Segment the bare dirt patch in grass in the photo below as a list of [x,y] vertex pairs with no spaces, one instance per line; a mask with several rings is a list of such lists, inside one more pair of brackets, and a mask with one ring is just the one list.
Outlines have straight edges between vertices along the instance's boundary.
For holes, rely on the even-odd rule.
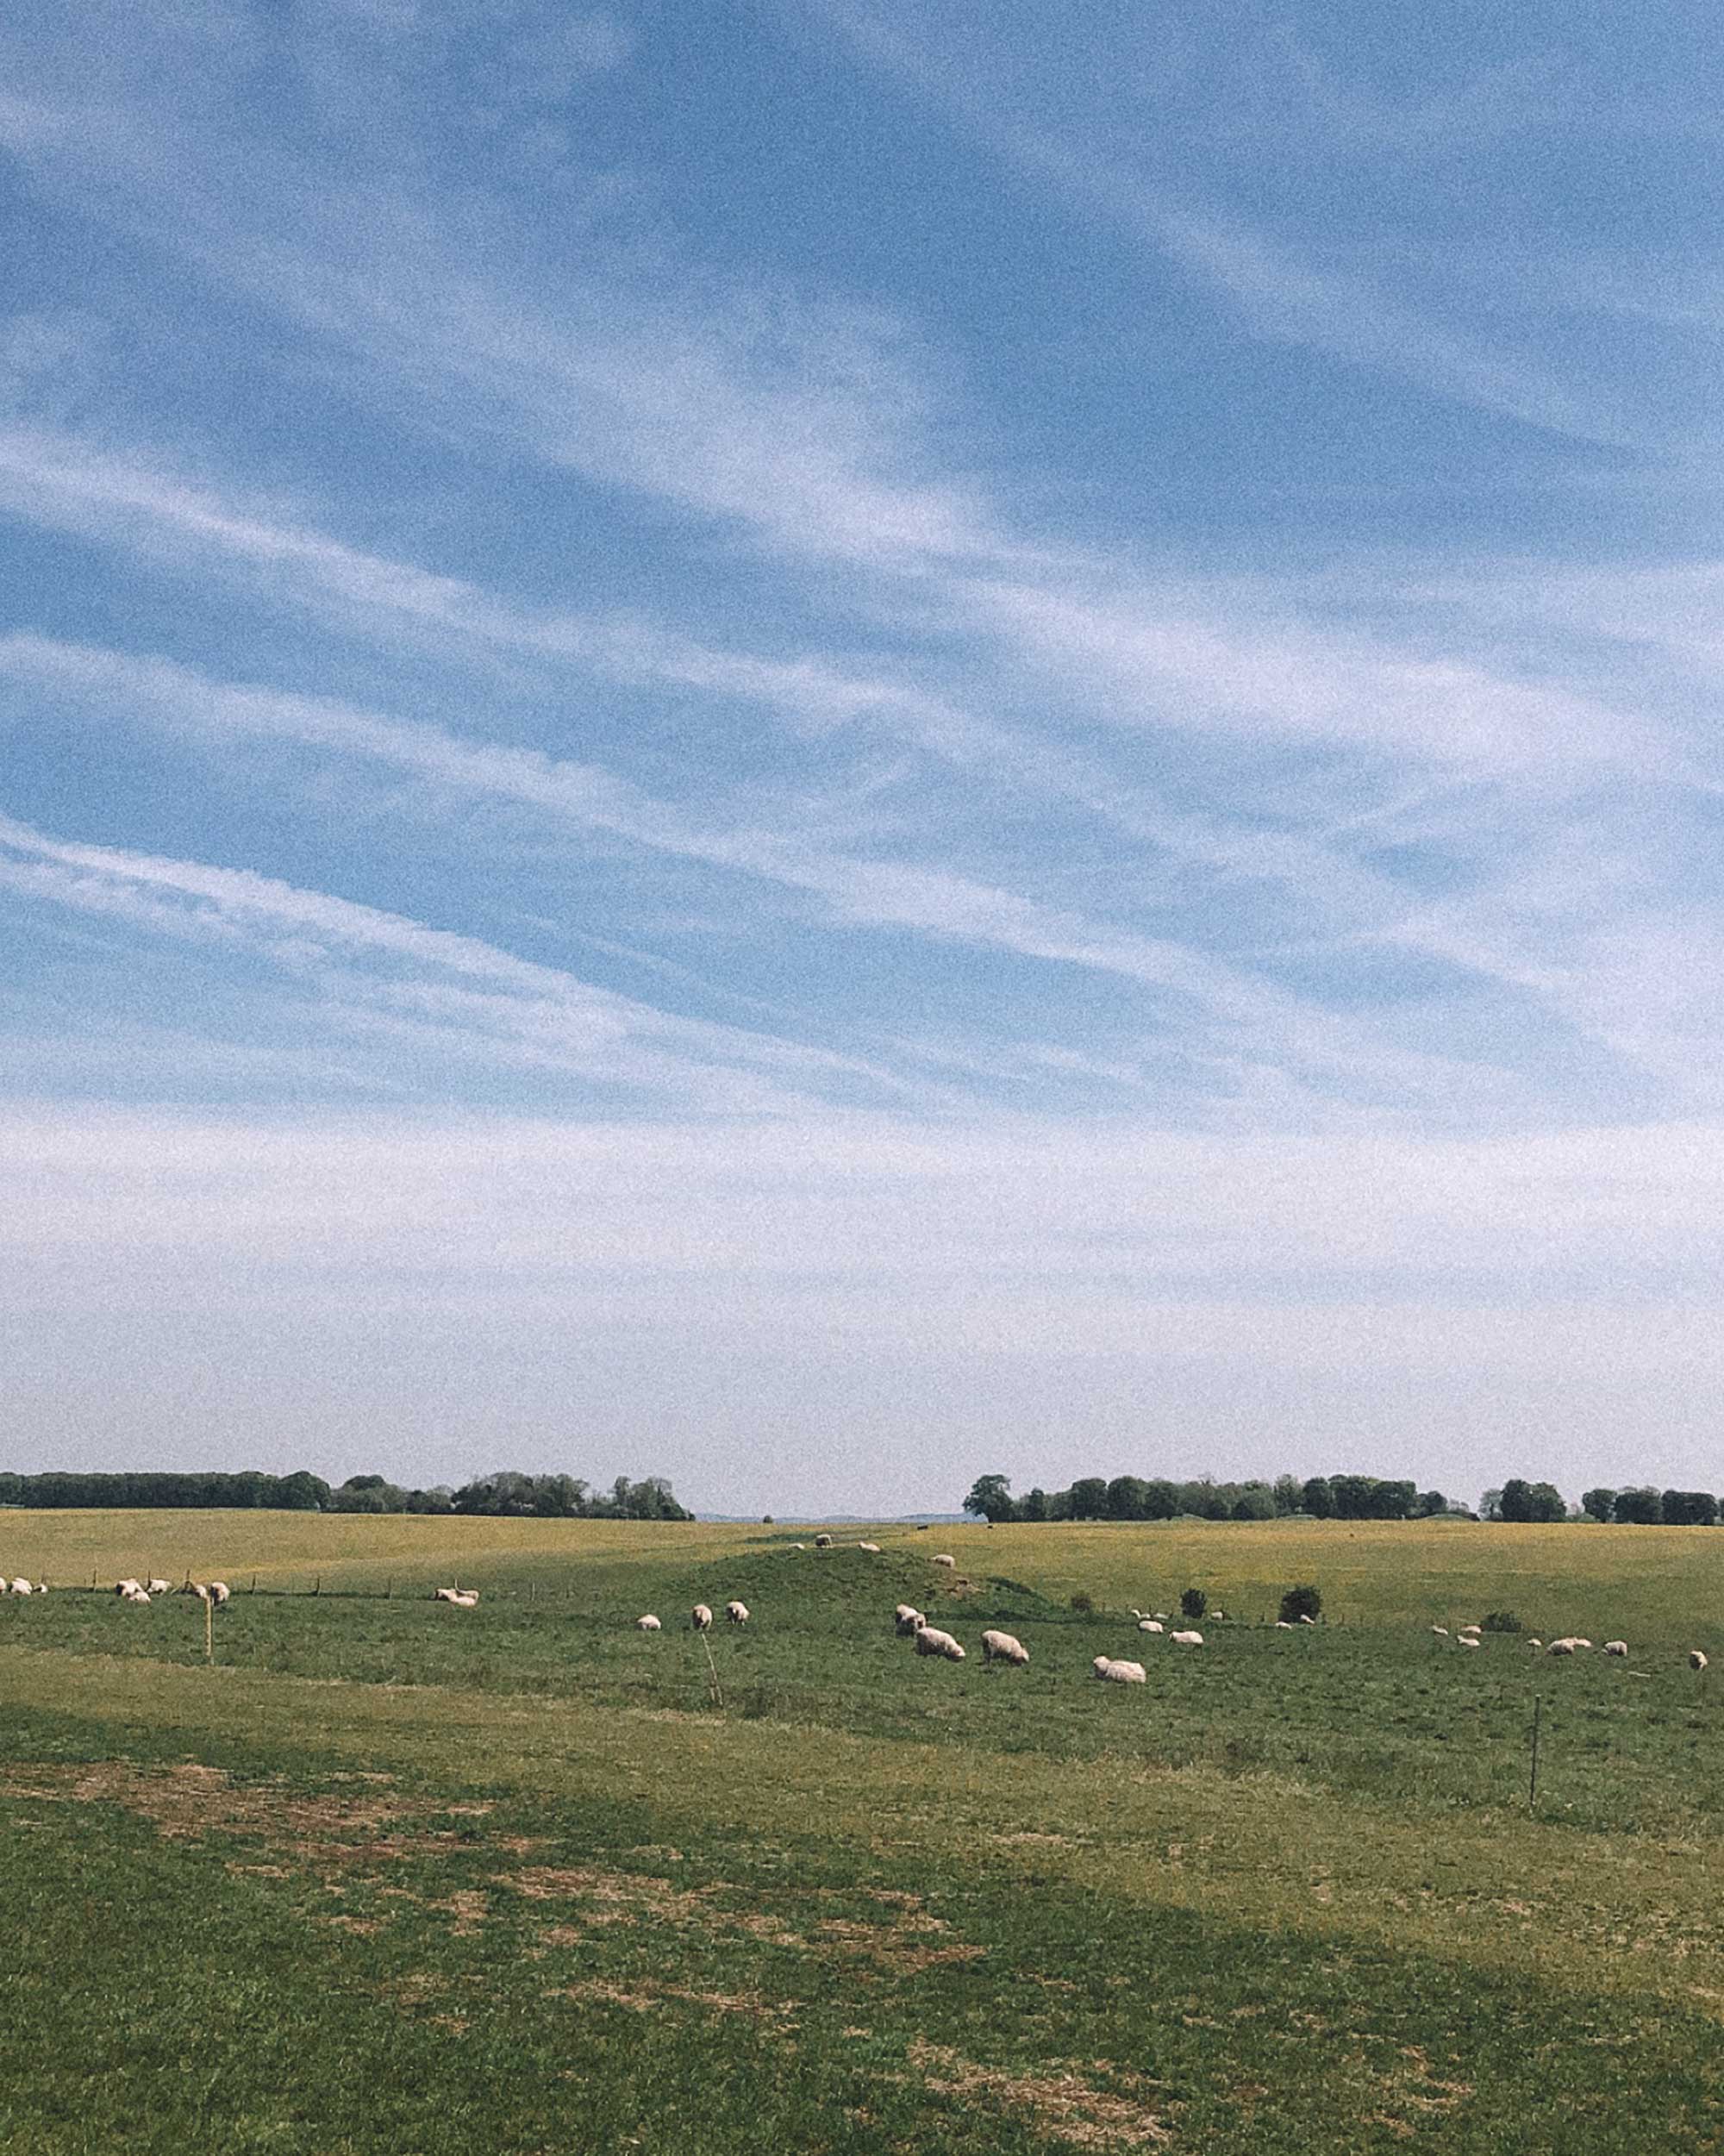
[[785,2009],[753,1991],[727,1992],[639,1979],[629,1984],[595,1978],[559,1987],[548,1996],[589,2003],[613,2003],[645,2014],[668,2004],[690,2005],[717,2013],[741,2015],[782,2027],[792,2026]]
[[1017,2073],[966,2059],[956,2051],[918,2039],[909,2047],[909,2061],[931,2090],[970,2100],[989,2100],[1028,2114],[1039,2131],[1074,2146],[1096,2148],[1138,2147],[1160,2144],[1170,2139],[1170,2129],[1161,2117],[1140,2101],[1097,2087],[1075,2071],[1035,2074]]
[[[353,1777],[371,1785],[366,1794],[297,1794],[278,1782],[235,1783],[224,1771],[193,1763],[144,1770],[123,1759],[75,1765],[41,1765],[16,1767],[0,1780],[0,1799],[114,1804],[145,1820],[165,1839],[201,1842],[213,1833],[255,1840],[318,1872],[393,1861],[428,1847],[452,1845],[455,1834],[422,1828],[409,1839],[397,1831],[444,1808],[402,1796],[381,1776]],[[263,1876],[285,1875],[279,1865],[243,1866]]]

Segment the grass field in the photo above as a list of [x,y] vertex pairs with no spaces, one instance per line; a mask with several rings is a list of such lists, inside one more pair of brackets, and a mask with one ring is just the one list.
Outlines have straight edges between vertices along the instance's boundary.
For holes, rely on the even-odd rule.
[[[634,2149],[688,2156],[759,2150],[1312,2152],[1713,2150],[1724,2144],[1724,1712],[1685,1650],[1724,1651],[1723,1539],[1700,1530],[1305,1526],[880,1529],[881,1554],[793,1548],[807,1530],[199,1514],[0,1514],[0,1567],[57,1583],[50,1595],[0,1602],[0,2149],[46,2155],[207,2144],[304,2156]],[[1508,1635],[1463,1653],[1428,1628],[1512,1609],[1532,1630],[1627,1637],[1630,1658],[1552,1662]],[[202,1605],[176,1597],[128,1609],[88,1581],[189,1571],[235,1585],[206,1666]],[[1128,1607],[1169,1609],[1195,1583],[1229,1612],[1199,1653],[1139,1638]],[[901,1597],[931,1609],[973,1650],[961,1666],[916,1659],[889,1624]],[[1290,1635],[1269,1624],[1282,1587],[1319,1584],[1331,1622]],[[739,1594],[753,1616],[703,1646],[684,1627],[689,1604]],[[1005,1622],[1032,1649],[1028,1671],[985,1667],[975,1643],[987,1622]],[[1096,1685],[1087,1665],[1103,1649],[1146,1659],[1144,1688]],[[471,1613],[430,1603],[429,1587],[457,1577],[483,1591]],[[1529,1804],[1527,1735],[1539,1701],[1542,1788]]]

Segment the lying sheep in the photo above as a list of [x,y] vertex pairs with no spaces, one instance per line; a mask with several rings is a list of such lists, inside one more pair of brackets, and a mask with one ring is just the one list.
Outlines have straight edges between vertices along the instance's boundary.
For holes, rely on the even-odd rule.
[[[9,1591],[16,1596],[28,1596],[36,1590],[28,1578],[14,1578],[9,1583]],[[5,1588],[6,1583],[0,1579],[0,1588]]]
[[1291,1621],[1283,1620],[1277,1620],[1275,1628],[1291,1631],[1296,1628]]
[[1527,1643],[1529,1649],[1534,1651],[1541,1649],[1544,1644],[1539,1638],[1532,1638]]
[[123,1599],[129,1599],[131,1596],[141,1590],[141,1582],[135,1578],[127,1578],[116,1582],[114,1590],[116,1596]]
[[133,1584],[122,1592],[121,1598],[129,1605],[147,1605],[151,1600],[150,1596],[141,1584]]
[[453,1595],[452,1600],[454,1606],[464,1609],[471,1609],[476,1607],[479,1598],[477,1590],[459,1590]]
[[1126,1684],[1146,1684],[1146,1673],[1143,1665],[1134,1661],[1099,1655],[1093,1659],[1092,1668],[1096,1678],[1102,1681]]
[[1301,1626],[1315,1627],[1316,1622],[1315,1618],[1309,1615],[1302,1615],[1297,1621]]
[[636,1620],[636,1628],[644,1632],[656,1633],[661,1630],[660,1620],[654,1615],[648,1614],[642,1615]]
[[1616,1658],[1626,1658],[1629,1652],[1627,1644],[1625,1640],[1616,1640],[1605,1642],[1603,1652],[1606,1656]]
[[[230,1598],[231,1590],[226,1583],[218,1580],[209,1582],[209,1591],[210,1601],[218,1607],[226,1604]],[[478,1600],[477,1592],[472,1592],[468,1606]]]
[[910,1605],[901,1603],[895,1609],[895,1625],[899,1636],[910,1636],[927,1621],[923,1614]]
[[829,1533],[820,1533],[814,1537],[814,1547],[817,1549],[826,1549],[832,1547],[833,1538]]
[[965,1659],[965,1649],[948,1633],[924,1623],[916,1632],[915,1637],[915,1652],[922,1656],[936,1656],[953,1661],[960,1661]]
[[1690,1650],[1688,1659],[1690,1667],[1697,1672],[1704,1671],[1708,1665],[1708,1656],[1699,1649]]
[[1137,1628],[1140,1632],[1154,1634],[1161,1634],[1164,1631],[1163,1622],[1153,1618],[1145,1617],[1140,1620]]
[[1483,1641],[1477,1635],[1464,1634],[1459,1637],[1457,1643],[1459,1647],[1465,1649],[1481,1649]]
[[1554,1657],[1572,1657],[1576,1651],[1576,1641],[1571,1638],[1565,1637],[1553,1640],[1546,1650],[1547,1655]]
[[146,1582],[146,1589],[152,1596],[169,1594],[172,1590],[171,1583],[166,1579],[152,1578]]
[[861,1540],[854,1546],[860,1551],[870,1553],[880,1553],[880,1546],[871,1541]]
[[946,1568],[955,1568],[955,1558],[949,1554],[936,1554],[932,1559],[931,1562],[936,1565]]
[[713,1613],[710,1608],[703,1603],[696,1603],[690,1612],[691,1627],[697,1632],[703,1632],[709,1628],[713,1622]]
[[1440,1638],[1446,1638],[1450,1636],[1447,1628],[1440,1625],[1433,1625],[1430,1628],[1433,1635]]
[[990,1629],[982,1633],[982,1641],[985,1659],[989,1661],[1001,1660],[1015,1665],[1028,1665],[1030,1658],[1028,1651],[1015,1636],[1003,1631]]
[[1169,1636],[1171,1643],[1184,1646],[1202,1646],[1204,1642],[1204,1635],[1198,1630],[1180,1630],[1173,1633]]
[[732,1600],[727,1603],[725,1612],[727,1621],[734,1624],[742,1625],[748,1622],[750,1614],[746,1605],[739,1600]]

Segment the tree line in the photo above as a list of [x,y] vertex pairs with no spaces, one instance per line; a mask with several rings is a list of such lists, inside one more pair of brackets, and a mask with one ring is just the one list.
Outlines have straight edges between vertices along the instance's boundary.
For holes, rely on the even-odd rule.
[[1300,1514],[1322,1518],[1384,1520],[1428,1517],[1464,1511],[1435,1489],[1420,1492],[1415,1483],[1350,1473],[1227,1482],[1207,1477],[1182,1480],[1132,1476],[1082,1478],[1065,1489],[1049,1492],[1036,1487],[1014,1498],[1009,1478],[994,1473],[978,1478],[962,1509],[994,1522],[1061,1521],[1154,1521],[1190,1515],[1209,1520],[1265,1520]]
[[459,1487],[406,1488],[376,1474],[357,1474],[337,1486],[303,1469],[282,1477],[263,1473],[185,1472],[0,1473],[0,1505],[38,1509],[263,1509],[340,1513],[391,1513],[690,1521],[694,1515],[678,1503],[667,1479],[653,1475],[634,1481],[620,1475],[608,1490],[596,1490],[577,1476],[495,1471]]
[[1059,1521],[1154,1521],[1183,1517],[1246,1522],[1296,1515],[1349,1520],[1400,1520],[1447,1516],[1514,1523],[1536,1523],[1581,1520],[1621,1523],[1714,1526],[1724,1520],[1724,1507],[1712,1493],[1642,1487],[1588,1490],[1574,1509],[1552,1483],[1516,1477],[1484,1493],[1477,1513],[1433,1490],[1419,1491],[1414,1481],[1340,1474],[1227,1482],[1207,1477],[1192,1479],[1089,1477],[1053,1493],[1037,1487],[1014,1497],[1009,1477],[990,1473],[978,1478],[964,1502],[963,1510],[994,1523]]

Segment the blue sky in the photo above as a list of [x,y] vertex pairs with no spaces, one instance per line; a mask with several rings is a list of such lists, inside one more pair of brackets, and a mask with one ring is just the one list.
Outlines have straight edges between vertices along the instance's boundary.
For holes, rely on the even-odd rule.
[[0,1265],[10,1462],[299,1465],[451,1480],[491,1464],[668,1474],[707,1508],[946,1506],[977,1474],[1365,1467],[1471,1495],[1505,1473],[1711,1484],[1724,1346],[1724,767],[1715,716],[1724,582],[1715,409],[1724,307],[1715,11],[1458,4],[1140,8],[809,0],[581,9],[408,0],[137,0],[19,12],[0,29]]

